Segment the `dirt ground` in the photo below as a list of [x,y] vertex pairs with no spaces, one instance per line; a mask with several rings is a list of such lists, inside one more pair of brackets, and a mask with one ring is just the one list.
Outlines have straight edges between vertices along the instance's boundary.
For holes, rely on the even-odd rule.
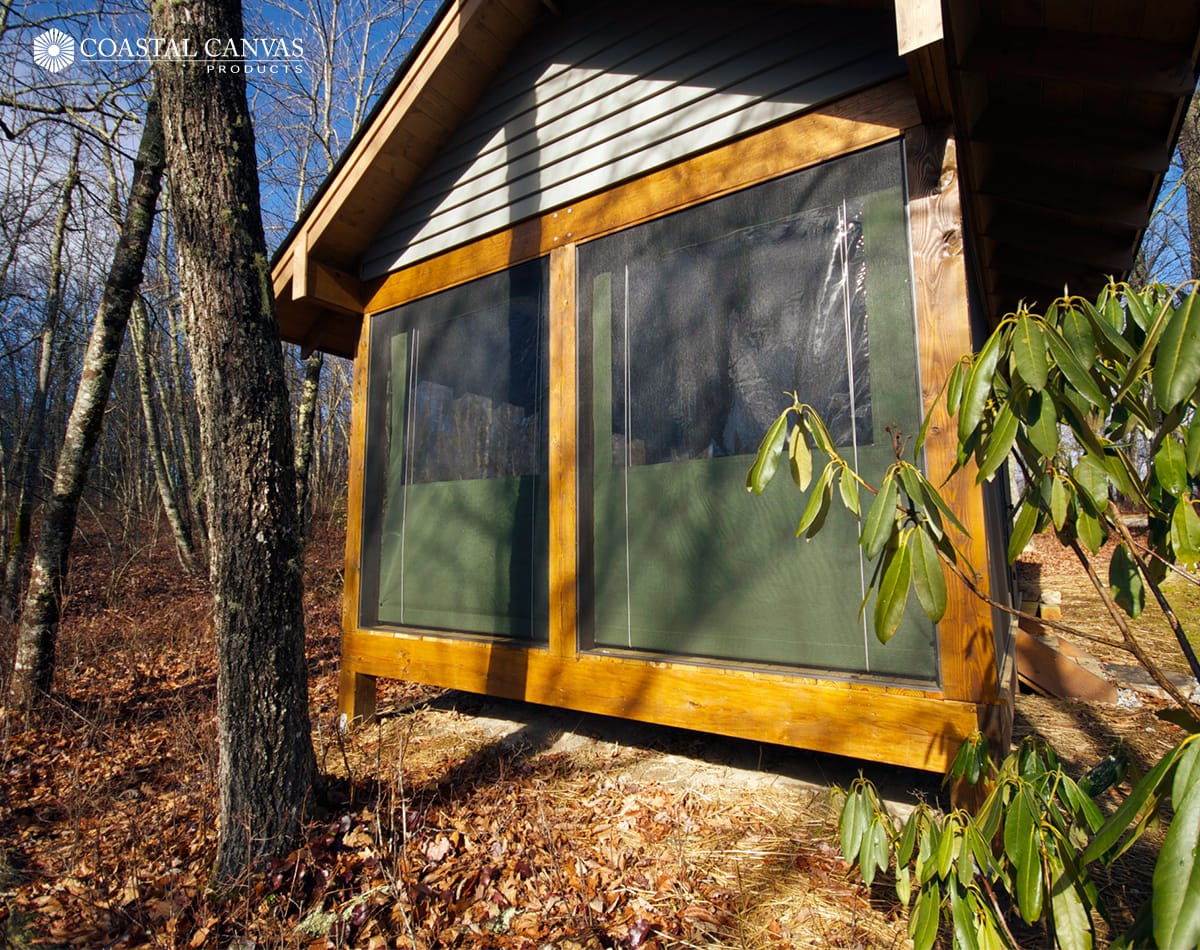
[[[215,693],[206,583],[180,574],[164,541],[153,560],[90,526],[72,577],[71,618],[61,632],[58,712],[32,730],[5,724],[0,740],[0,946],[250,947],[699,947],[905,946],[905,917],[885,879],[869,891],[846,871],[837,850],[829,789],[865,773],[898,811],[941,794],[939,777],[845,759],[383,681],[377,722],[341,737],[335,730],[342,536],[335,526],[320,526],[309,549],[307,608],[314,738],[329,788],[314,806],[305,844],[253,873],[234,894],[214,895],[205,886],[215,847]],[[1022,696],[1017,705],[1017,734],[1038,733],[1052,742],[1072,770],[1082,771],[1120,742],[1143,767],[1179,739],[1177,730],[1154,716],[1163,701],[1134,691],[1119,708]],[[1039,541],[1021,569],[1062,590],[1065,620],[1094,624],[1073,566]],[[1109,887],[1115,905],[1132,908],[1140,901],[1154,853],[1144,849]],[[12,628],[0,628],[0,643],[11,645]]]

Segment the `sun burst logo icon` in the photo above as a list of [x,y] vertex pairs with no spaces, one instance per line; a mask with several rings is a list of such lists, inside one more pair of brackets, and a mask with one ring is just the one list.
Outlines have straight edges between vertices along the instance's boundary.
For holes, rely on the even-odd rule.
[[33,56],[36,64],[51,72],[58,72],[73,64],[75,56],[75,44],[73,38],[59,29],[51,29],[41,34],[33,40]]

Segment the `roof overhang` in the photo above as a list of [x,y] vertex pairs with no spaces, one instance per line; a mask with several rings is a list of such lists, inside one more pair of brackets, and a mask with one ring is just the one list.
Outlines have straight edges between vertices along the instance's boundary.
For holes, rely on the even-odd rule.
[[[895,0],[898,49],[908,63],[911,82],[926,122],[952,122],[957,142],[965,216],[983,303],[992,321],[1023,300],[1046,302],[1068,285],[1073,292],[1093,293],[1107,277],[1129,272],[1163,179],[1196,81],[1200,44],[1200,0],[1149,0],[1102,3],[1085,0]],[[282,335],[291,342],[345,356],[353,353],[370,289],[357,278],[360,258],[393,209],[539,17],[553,15],[550,0],[450,0],[274,258],[272,274]],[[866,0],[823,0],[834,6],[891,6]]]

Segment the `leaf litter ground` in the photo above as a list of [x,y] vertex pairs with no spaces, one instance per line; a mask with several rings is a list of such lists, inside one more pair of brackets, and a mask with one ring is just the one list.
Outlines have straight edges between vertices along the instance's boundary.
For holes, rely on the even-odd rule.
[[[906,923],[885,882],[869,891],[848,875],[838,854],[827,785],[848,783],[860,767],[895,799],[937,794],[936,778],[900,770],[381,680],[379,721],[343,737],[335,732],[342,533],[319,525],[309,548],[306,605],[314,736],[328,789],[312,810],[303,846],[250,873],[239,889],[218,899],[205,885],[215,852],[216,749],[214,665],[208,585],[180,573],[165,541],[143,550],[114,542],[95,524],[83,533],[72,568],[69,618],[61,632],[57,703],[50,718],[28,730],[6,718],[0,740],[0,936],[11,946],[250,947],[673,947],[904,946]],[[1028,698],[1019,705],[1018,728],[1041,732],[1082,760],[1081,734],[1099,751],[1111,740],[1127,741],[1147,757],[1172,739],[1149,707],[1119,714]],[[3,669],[9,670],[13,630],[0,626]],[[1118,881],[1123,902],[1137,900],[1137,883]]]

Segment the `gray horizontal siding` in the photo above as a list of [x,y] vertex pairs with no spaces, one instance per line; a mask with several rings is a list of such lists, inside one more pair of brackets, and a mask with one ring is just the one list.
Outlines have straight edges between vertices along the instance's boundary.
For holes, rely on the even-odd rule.
[[556,22],[529,37],[374,240],[363,261],[363,276],[369,278],[397,269],[799,113],[901,73],[890,15],[751,3],[735,8],[702,2],[691,4],[606,4],[584,14]]

